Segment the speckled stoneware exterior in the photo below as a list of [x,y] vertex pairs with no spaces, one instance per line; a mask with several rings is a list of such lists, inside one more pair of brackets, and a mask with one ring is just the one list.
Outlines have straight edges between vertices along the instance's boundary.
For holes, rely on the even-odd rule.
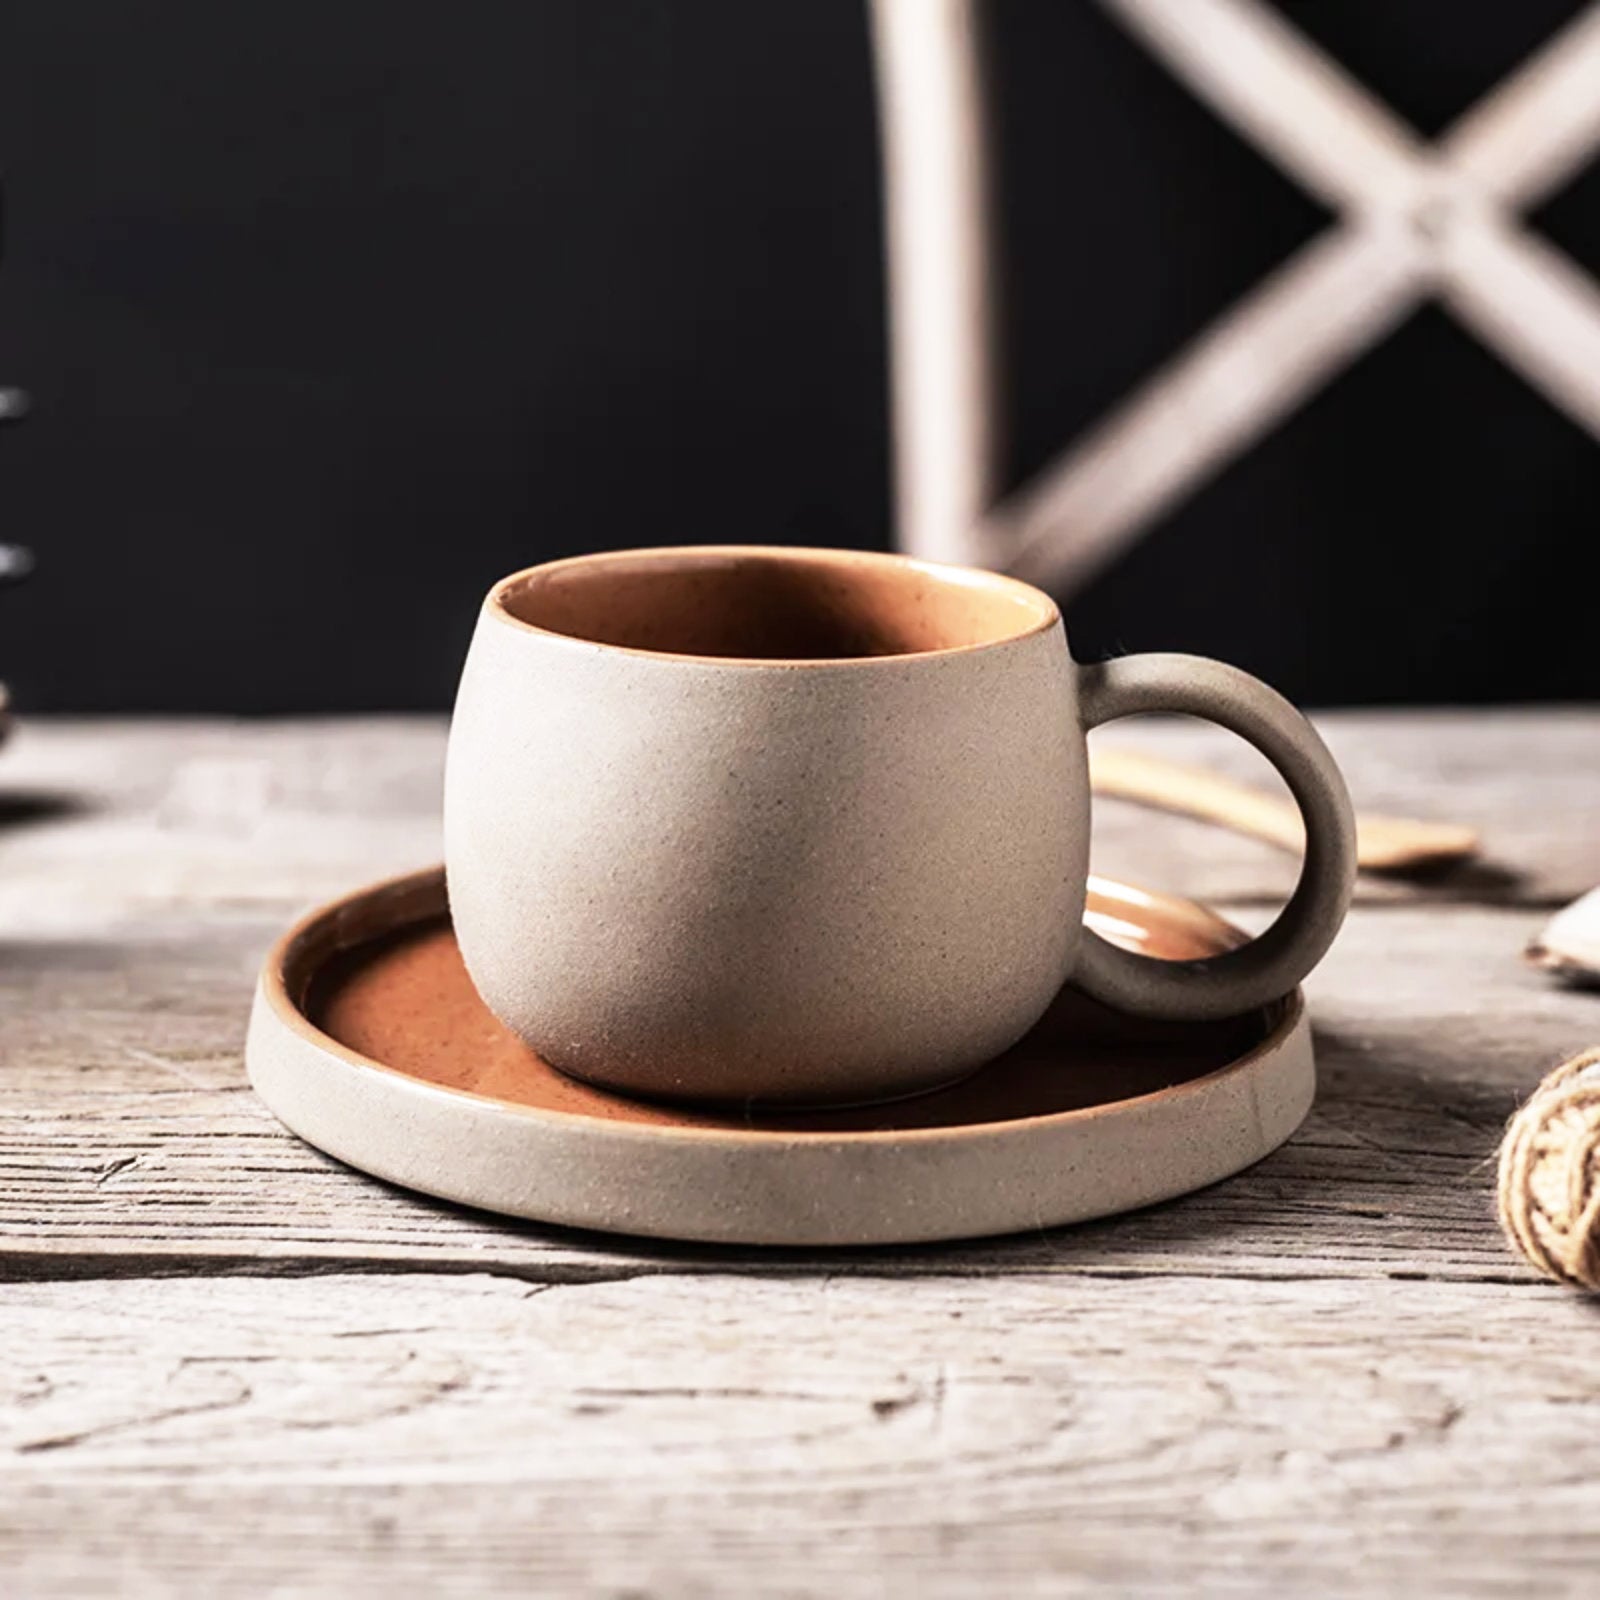
[[[1042,593],[1006,577],[866,553],[721,547],[607,554],[534,568],[499,583],[486,600],[463,674],[450,740],[444,805],[450,907],[468,971],[495,1015],[564,1072],[632,1094],[833,1103],[905,1096],[954,1080],[1006,1049],[1032,1026],[1066,978],[1131,1012],[1192,1019],[1238,1013],[1287,993],[1322,954],[1342,919],[1354,873],[1354,828],[1341,779],[1315,732],[1275,693],[1235,670],[1185,656],[1140,657],[1080,670],[1070,659],[1057,607]],[[1257,942],[1214,961],[1160,964],[1081,934],[1090,836],[1084,729],[1117,716],[1159,709],[1213,717],[1259,745],[1285,776],[1305,812],[1311,842],[1301,887],[1278,924]]]
[[[1244,1017],[1187,1025],[1131,1020],[1066,990],[1020,1046],[951,1089],[871,1109],[765,1113],[619,1097],[555,1072],[490,1016],[465,973],[445,912],[443,874],[436,870],[372,887],[316,912],[281,939],[262,971],[245,1052],[251,1079],[266,1104],[297,1134],[357,1169],[448,1199],[535,1220],[656,1237],[768,1246],[879,1245],[1033,1230],[1146,1205],[1222,1179],[1269,1153],[1298,1127],[1315,1093],[1311,1035],[1299,993]],[[1244,937],[1195,905],[1095,881],[1089,893],[1089,923],[1114,938],[1163,955],[1202,959],[1223,954]]]

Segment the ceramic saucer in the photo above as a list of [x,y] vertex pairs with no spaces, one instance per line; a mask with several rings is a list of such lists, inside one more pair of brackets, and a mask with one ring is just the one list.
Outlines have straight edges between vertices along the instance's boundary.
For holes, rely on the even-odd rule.
[[[996,1234],[1054,1226],[1144,1206],[1220,1180],[1259,1160],[1291,1136],[1313,1101],[1314,1071],[1309,1027],[1300,993],[1240,1019],[1184,1026],[1131,1021],[1065,989],[1044,1021],[1018,1046],[957,1086],[894,1104],[832,1111],[774,1112],[665,1105],[622,1098],[563,1077],[510,1035],[485,1008],[468,979],[452,934],[440,868],[367,888],[315,912],[286,934],[269,956],[258,986],[246,1054],[251,1079],[264,1101],[292,1131],[340,1160],[384,1179],[457,1202],[544,1222],[675,1239],[772,1246],[876,1245]],[[1093,879],[1088,917],[1105,936],[1154,955],[1190,959],[1223,952],[1244,936],[1195,903]]]

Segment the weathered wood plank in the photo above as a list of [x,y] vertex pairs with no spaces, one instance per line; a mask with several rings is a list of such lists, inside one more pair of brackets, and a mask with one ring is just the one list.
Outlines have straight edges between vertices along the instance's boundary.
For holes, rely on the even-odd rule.
[[[255,965],[293,907],[437,856],[438,722],[29,726],[0,763],[0,1589],[31,1594],[451,1592],[958,1594],[989,1592],[1586,1594],[1600,1559],[1600,1374],[1591,1307],[1532,1281],[1500,1246],[1488,1198],[1501,1120],[1554,1059],[1600,1039],[1600,996],[1559,989],[1517,959],[1546,902],[1600,879],[1594,814],[1600,714],[1533,716],[1330,718],[1324,723],[1363,804],[1474,822],[1520,879],[1481,874],[1359,911],[1313,983],[1323,1091],[1302,1134],[1254,1171],[1188,1200],[1075,1231],[916,1251],[785,1255],[656,1246],[507,1224],[390,1190],[326,1161],[281,1131],[246,1088],[239,1051]],[[1173,819],[1104,808],[1098,867],[1236,901],[1258,922],[1293,870],[1263,848]],[[1206,731],[1173,724],[1117,734],[1249,775],[1249,755]]]
[[1022,1276],[1004,1280],[682,1277],[537,1290],[504,1278],[406,1276],[271,1284],[238,1281],[10,1286],[0,1365],[0,1569],[16,1594],[157,1593],[341,1595],[398,1586],[400,1592],[703,1595],[1059,1594],[1574,1595],[1590,1593],[1600,1551],[1600,1360],[1591,1308],[1552,1289],[1404,1283],[1087,1282]]
[[1198,1196],[1115,1222],[1003,1241],[902,1252],[811,1257],[647,1245],[499,1222],[383,1187],[333,1164],[283,1132],[247,1089],[239,1052],[254,967],[278,924],[273,914],[238,908],[123,926],[100,938],[0,943],[0,1272],[16,1276],[198,1270],[254,1263],[257,1270],[299,1272],[343,1264],[410,1262],[453,1271],[490,1265],[543,1282],[675,1269],[927,1273],[1037,1271],[1385,1277],[1404,1273],[1465,1280],[1517,1277],[1491,1220],[1491,1160],[1504,1118],[1550,1064],[1600,1037],[1600,996],[1561,989],[1517,959],[1541,913],[1495,909],[1397,907],[1359,911],[1312,986],[1322,1073],[1318,1107],[1292,1145],[1249,1173]]
[[121,916],[180,913],[193,906],[246,905],[301,906],[362,882],[439,860],[443,725],[436,719],[393,719],[237,724],[217,721],[29,721],[0,761],[0,937],[92,931]]
[[[438,859],[443,722],[428,717],[285,723],[32,721],[0,758],[0,934],[66,930],[77,922],[223,903],[298,906]],[[1600,883],[1600,710],[1528,712],[1334,712],[1317,719],[1346,770],[1357,804],[1369,810],[1463,822],[1483,831],[1488,859],[1474,868],[1425,884],[1363,877],[1362,899],[1553,904]],[[1219,903],[1283,899],[1292,885],[1295,863],[1264,845],[1185,819],[1107,800],[1097,809],[1096,870]],[[1237,741],[1199,723],[1144,721],[1097,735],[1271,785],[1276,779],[1258,756]]]
[[[1185,1201],[1093,1227],[981,1244],[846,1256],[676,1249],[503,1224],[384,1188],[326,1161],[279,1130],[245,1087],[238,1051],[255,964],[293,905],[437,855],[438,724],[28,728],[0,782],[0,1067],[0,1485],[0,1567],[21,1593],[347,1591],[366,1584],[465,1591],[882,1593],[887,1581],[936,1594],[1002,1589],[1289,1592],[1581,1593],[1596,1560],[1595,1366],[1588,1309],[1521,1276],[1493,1229],[1488,1163],[1503,1115],[1554,1058],[1600,1035],[1600,999],[1553,988],[1516,958],[1540,911],[1404,905],[1362,909],[1312,987],[1323,1030],[1320,1104],[1292,1146],[1245,1176]],[[1589,755],[1600,720],[1574,715],[1422,735],[1422,723],[1351,721],[1345,761],[1365,803],[1403,812],[1457,782],[1461,811],[1530,868],[1519,883],[1464,882],[1433,892],[1538,901],[1593,873]],[[1288,883],[1289,862],[1175,819],[1106,810],[1099,855],[1136,851],[1148,877],[1265,901]],[[1230,742],[1180,726],[1137,731],[1179,757],[1250,767]],[[90,809],[50,815],[51,791],[87,799]],[[1554,811],[1529,818],[1528,772]]]

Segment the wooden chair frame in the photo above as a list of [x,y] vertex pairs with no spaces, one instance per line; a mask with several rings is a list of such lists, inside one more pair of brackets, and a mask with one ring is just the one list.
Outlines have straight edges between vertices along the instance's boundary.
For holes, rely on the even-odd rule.
[[1587,165],[1600,147],[1600,2],[1590,6],[1431,145],[1260,0],[1098,0],[1197,94],[1288,174],[1340,213],[1340,220],[1301,249],[1016,495],[995,504],[1000,405],[987,79],[981,44],[983,0],[870,0],[883,130],[899,542],[912,554],[1010,569],[1070,596],[1191,490],[1251,445],[1432,295],[1506,362],[1592,434],[1600,438],[1600,287],[1578,264],[1522,226],[1518,216]]

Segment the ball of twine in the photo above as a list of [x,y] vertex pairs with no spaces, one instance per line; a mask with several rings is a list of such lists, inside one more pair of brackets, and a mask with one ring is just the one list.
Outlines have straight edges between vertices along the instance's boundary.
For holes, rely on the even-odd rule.
[[1560,1282],[1600,1292],[1600,1051],[1599,1047],[1577,1056],[1548,1075],[1510,1122],[1500,1150],[1498,1202],[1501,1224],[1513,1245],[1539,1270]]

